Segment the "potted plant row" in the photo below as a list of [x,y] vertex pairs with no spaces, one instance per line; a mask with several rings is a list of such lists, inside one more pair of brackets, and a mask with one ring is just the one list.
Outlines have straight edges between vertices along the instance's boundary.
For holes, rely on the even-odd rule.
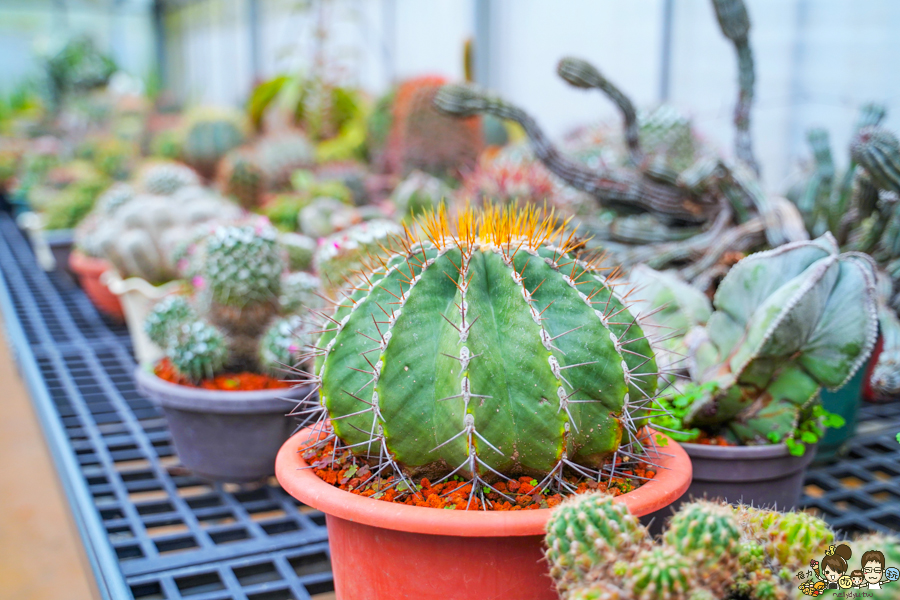
[[264,221],[249,225],[220,226],[195,246],[189,269],[195,288],[191,295],[171,295],[155,305],[144,323],[148,338],[165,350],[163,359],[137,366],[136,378],[139,389],[161,406],[166,417],[181,464],[199,475],[215,480],[236,482],[260,480],[274,473],[275,454],[296,426],[295,420],[284,417],[296,404],[315,399],[315,387],[297,383],[305,367],[299,355],[306,344],[299,315],[315,299],[309,291],[317,288],[318,281],[310,274],[286,272],[287,252],[278,242],[276,231]]
[[878,328],[874,265],[866,254],[839,252],[833,238],[828,234],[816,240],[789,244],[748,256],[736,264],[720,283],[711,306],[705,296],[669,275],[644,267],[634,269],[629,279],[637,287],[642,311],[670,336],[663,349],[672,364],[680,361],[688,371],[689,381],[662,395],[651,423],[680,441],[692,459],[695,474],[688,495],[770,506],[793,508],[799,500],[804,470],[813,458],[824,428],[843,426],[843,419],[824,410],[819,395],[822,388],[837,389],[849,382],[867,360],[875,343]]
[[350,296],[325,319],[323,333],[309,354],[316,366],[303,381],[319,390],[319,403],[299,410],[315,423],[289,440],[279,453],[276,469],[280,484],[302,503],[325,511],[338,598],[396,598],[399,589],[407,597],[508,597],[518,590],[531,599],[556,597],[542,557],[542,536],[550,511],[565,496],[591,489],[606,489],[638,516],[654,512],[678,499],[690,483],[691,465],[678,445],[645,427],[647,407],[656,393],[658,374],[651,345],[598,265],[574,258],[583,243],[539,209],[486,208],[482,211],[466,210],[452,223],[443,211],[423,217],[420,236],[395,239],[393,254],[360,272]]

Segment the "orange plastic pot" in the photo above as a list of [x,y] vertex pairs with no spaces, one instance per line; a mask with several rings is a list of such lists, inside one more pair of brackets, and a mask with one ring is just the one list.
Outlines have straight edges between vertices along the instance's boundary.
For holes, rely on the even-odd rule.
[[[543,558],[543,536],[550,509],[508,512],[452,511],[390,503],[355,495],[325,483],[306,464],[300,454],[320,434],[308,428],[297,433],[283,445],[276,460],[276,475],[282,487],[298,500],[325,513],[330,545],[337,600],[393,600],[407,598],[419,600],[507,600],[511,598],[527,598],[531,600],[554,600],[558,598]],[[679,445],[670,439],[663,455],[656,462],[661,466],[655,478],[633,492],[617,497],[615,501],[625,503],[637,517],[658,511],[678,499],[688,489],[692,474],[690,459]]]
[[106,284],[101,281],[101,275],[114,267],[107,260],[88,256],[74,249],[69,256],[69,266],[78,279],[79,284],[85,293],[97,309],[108,316],[124,323],[124,312],[119,298],[109,290]]

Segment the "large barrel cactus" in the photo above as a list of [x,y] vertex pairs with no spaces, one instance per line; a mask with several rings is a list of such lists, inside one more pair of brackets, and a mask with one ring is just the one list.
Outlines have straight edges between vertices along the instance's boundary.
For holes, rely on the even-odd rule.
[[833,237],[828,234],[814,241],[789,244],[745,258],[732,268],[720,285],[714,299],[715,312],[710,316],[706,328],[694,339],[691,354],[693,379],[705,383],[714,383],[716,390],[693,404],[686,421],[695,425],[724,425],[742,443],[777,441],[791,435],[803,410],[812,406],[822,386],[834,390],[847,382],[868,357],[876,341],[877,321],[874,266],[869,256],[851,252],[840,254]]
[[637,461],[646,445],[639,437],[641,410],[655,395],[658,375],[651,346],[625,304],[595,264],[575,259],[582,242],[542,210],[487,207],[480,212],[468,209],[452,224],[444,212],[428,213],[420,222],[421,236],[397,239],[399,250],[361,278],[354,293],[327,319],[324,333],[317,344],[314,382],[320,386],[320,411],[342,445],[408,474],[442,478],[453,474],[486,482],[520,472],[542,478],[542,485],[565,486],[563,468],[598,478],[615,454]]

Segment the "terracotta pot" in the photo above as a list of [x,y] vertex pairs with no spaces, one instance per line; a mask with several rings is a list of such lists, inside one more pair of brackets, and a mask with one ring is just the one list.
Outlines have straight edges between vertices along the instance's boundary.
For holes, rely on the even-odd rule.
[[232,482],[258,481],[275,473],[275,457],[284,442],[297,427],[297,419],[284,416],[294,409],[297,403],[305,398],[310,402],[318,401],[310,386],[252,391],[229,391],[209,390],[179,385],[161,379],[144,367],[138,366],[134,372],[138,389],[161,407],[166,417],[176,451],[182,464],[198,476],[217,481]]
[[[454,511],[390,503],[351,494],[326,483],[307,468],[300,451],[322,434],[307,428],[290,438],[281,449],[276,460],[276,475],[282,487],[298,500],[326,514],[337,600],[382,600],[408,598],[419,600],[458,599],[501,600],[524,598],[531,600],[554,600],[558,598],[543,558],[543,537],[550,510],[504,512]],[[660,510],[679,498],[688,487],[691,477],[691,461],[680,447],[670,440],[663,456],[656,460],[662,467],[655,478],[633,492],[618,497],[616,501],[625,503],[634,515],[640,516]]]
[[778,444],[758,446],[718,446],[688,443],[681,444],[690,457],[693,467],[693,480],[685,496],[685,501],[691,498],[721,499],[733,503],[740,502],[762,507],[776,507],[780,510],[790,510],[797,506],[801,495],[804,473],[816,454],[816,447],[809,447],[803,456],[798,457],[790,454],[785,444]]
[[77,250],[73,250],[69,256],[69,266],[75,274],[82,289],[97,309],[106,315],[124,323],[124,312],[118,297],[109,290],[106,285],[101,282],[101,275],[114,267],[104,259],[90,257]]

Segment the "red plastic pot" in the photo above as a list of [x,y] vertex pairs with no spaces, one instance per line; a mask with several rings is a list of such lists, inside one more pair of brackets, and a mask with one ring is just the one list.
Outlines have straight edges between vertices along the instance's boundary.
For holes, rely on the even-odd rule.
[[69,266],[78,279],[79,284],[97,309],[108,316],[124,323],[124,312],[118,296],[111,292],[101,280],[101,275],[114,267],[107,260],[88,256],[77,250],[73,250],[69,256]]
[[[282,487],[298,500],[325,513],[330,545],[337,600],[394,600],[404,598],[420,600],[507,600],[511,598],[527,598],[531,600],[554,600],[558,598],[543,558],[543,537],[550,510],[501,512],[452,511],[390,503],[355,495],[325,483],[308,468],[300,453],[320,434],[306,428],[290,438],[282,447],[276,460],[276,475]],[[679,445],[669,439],[666,454],[655,461],[662,466],[654,479],[634,491],[616,498],[616,502],[624,502],[637,517],[660,510],[678,499],[689,488],[692,472],[690,459]]]

